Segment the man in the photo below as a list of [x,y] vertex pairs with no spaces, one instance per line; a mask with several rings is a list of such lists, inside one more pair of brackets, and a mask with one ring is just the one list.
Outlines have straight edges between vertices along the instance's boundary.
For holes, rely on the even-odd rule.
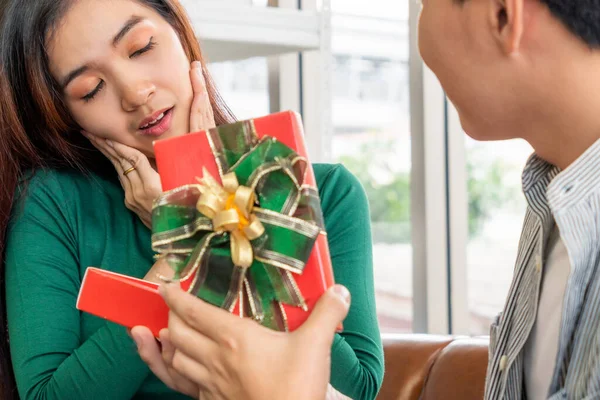
[[[458,111],[462,125],[467,134],[478,140],[500,140],[518,138],[528,141],[535,151],[523,171],[523,189],[528,205],[512,284],[504,310],[491,328],[490,352],[485,399],[600,399],[600,140],[600,0],[423,0],[419,34],[420,52],[425,62],[437,76]],[[307,341],[303,346],[308,352],[312,345]]]
[[425,62],[437,76],[458,111],[463,128],[469,136],[479,140],[498,140],[520,138],[529,142],[536,151],[523,171],[523,188],[528,204],[513,280],[504,311],[491,328],[490,356],[485,393],[485,399],[596,399],[600,396],[600,181],[600,0],[424,0],[419,31],[420,52]]

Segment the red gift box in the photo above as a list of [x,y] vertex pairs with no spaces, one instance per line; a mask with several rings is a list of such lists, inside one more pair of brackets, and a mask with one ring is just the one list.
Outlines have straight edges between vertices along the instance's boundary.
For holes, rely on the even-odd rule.
[[[76,308],[128,327],[141,325],[148,326],[156,336],[161,328],[167,327],[168,313],[166,305],[158,293],[158,285],[137,279],[89,267],[83,282]],[[217,180],[220,175],[208,139],[207,132],[202,131],[174,138],[156,141],[154,145],[156,160],[164,192],[188,184],[194,184],[202,177],[204,168]],[[302,274],[292,274],[304,298],[308,311],[298,307],[282,304],[287,318],[287,325],[290,331],[297,329],[306,319],[318,299],[334,282],[327,240],[324,235],[319,235]],[[271,136],[296,152],[300,156],[307,158],[301,121],[298,115],[292,112],[283,112],[252,120],[258,137]],[[304,183],[314,187],[316,183],[311,165],[307,164]],[[193,276],[181,283],[182,288],[188,290]],[[240,313],[237,305],[233,313]]]

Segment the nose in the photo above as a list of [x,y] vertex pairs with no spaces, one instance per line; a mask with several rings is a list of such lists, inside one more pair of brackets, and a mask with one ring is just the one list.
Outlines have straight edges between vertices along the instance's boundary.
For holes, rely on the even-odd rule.
[[122,108],[126,111],[133,111],[146,104],[154,94],[156,90],[156,88],[154,84],[146,80],[137,80],[125,85],[123,89],[121,103],[122,101]]

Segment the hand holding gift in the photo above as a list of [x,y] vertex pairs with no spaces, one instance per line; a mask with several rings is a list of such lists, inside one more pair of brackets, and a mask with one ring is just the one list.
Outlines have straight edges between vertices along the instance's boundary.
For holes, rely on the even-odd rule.
[[331,288],[321,297],[313,312],[303,326],[291,334],[271,331],[249,321],[243,321],[222,310],[217,309],[182,291],[173,285],[164,286],[163,295],[171,310],[168,328],[160,332],[160,346],[146,327],[137,327],[132,330],[132,335],[137,343],[140,355],[158,377],[170,387],[194,398],[207,399],[320,399],[331,398],[332,393],[344,398],[331,388],[327,389],[330,371],[330,352],[335,330],[347,314],[350,300],[349,292],[343,287],[338,285]]

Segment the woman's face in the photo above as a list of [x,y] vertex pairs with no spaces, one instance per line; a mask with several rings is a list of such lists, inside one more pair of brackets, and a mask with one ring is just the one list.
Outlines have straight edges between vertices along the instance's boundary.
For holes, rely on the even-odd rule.
[[152,142],[157,139],[181,135],[189,132],[189,115],[193,94],[189,76],[190,64],[177,34],[170,24],[153,10],[131,0],[81,0],[76,1],[48,38],[48,54],[51,72],[63,89],[63,96],[72,116],[82,129],[102,138],[113,140],[137,149],[149,156],[153,154]]

